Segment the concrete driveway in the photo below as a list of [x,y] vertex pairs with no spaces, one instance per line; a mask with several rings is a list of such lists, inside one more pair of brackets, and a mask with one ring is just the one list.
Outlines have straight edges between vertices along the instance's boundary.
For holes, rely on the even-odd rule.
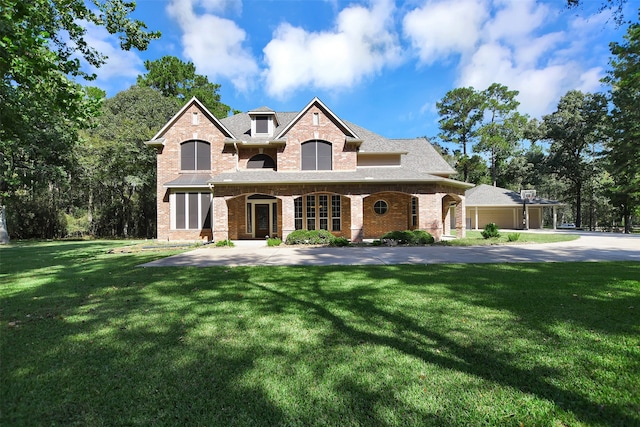
[[431,246],[425,247],[355,247],[341,248],[319,247],[267,247],[264,242],[240,242],[233,248],[206,247],[147,263],[143,267],[188,266],[206,267],[215,266],[240,266],[363,265],[424,264],[451,263],[496,263],[631,261],[640,262],[640,235],[629,235],[573,231],[571,233],[580,234],[580,239],[569,242],[543,244],[464,247]]

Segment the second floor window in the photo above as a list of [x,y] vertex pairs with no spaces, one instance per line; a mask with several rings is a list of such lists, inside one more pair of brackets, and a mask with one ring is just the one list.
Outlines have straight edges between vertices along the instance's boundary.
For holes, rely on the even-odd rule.
[[181,144],[181,170],[185,171],[202,170],[211,170],[211,151],[209,143],[201,141],[188,141]]
[[309,141],[302,144],[302,170],[332,170],[332,147],[331,143],[323,141],[313,140],[315,141]]

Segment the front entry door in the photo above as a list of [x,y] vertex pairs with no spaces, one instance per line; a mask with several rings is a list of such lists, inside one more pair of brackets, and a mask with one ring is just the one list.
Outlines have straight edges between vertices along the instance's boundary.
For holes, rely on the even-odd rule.
[[256,220],[255,233],[255,238],[264,238],[269,234],[270,226],[269,204],[255,204],[255,216]]

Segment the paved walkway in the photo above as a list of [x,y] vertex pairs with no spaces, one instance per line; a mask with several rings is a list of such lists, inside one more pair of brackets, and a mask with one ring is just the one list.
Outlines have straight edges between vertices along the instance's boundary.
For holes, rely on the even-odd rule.
[[640,235],[630,235],[571,231],[581,236],[577,241],[542,244],[463,247],[436,246],[418,247],[353,247],[341,248],[319,247],[288,247],[284,245],[276,247],[267,247],[265,243],[253,241],[241,242],[234,248],[226,248],[206,247],[147,263],[142,267],[183,266],[196,266],[200,267],[219,266],[336,265],[383,265],[406,264],[469,263],[567,262],[626,261],[640,262]]

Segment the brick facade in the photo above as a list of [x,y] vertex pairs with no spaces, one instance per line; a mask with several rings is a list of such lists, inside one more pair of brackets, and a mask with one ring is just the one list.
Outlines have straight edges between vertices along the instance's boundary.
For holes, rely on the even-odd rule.
[[[438,240],[445,234],[450,234],[450,206],[454,206],[455,224],[458,235],[463,237],[465,231],[464,188],[454,183],[450,185],[421,182],[397,183],[330,183],[264,184],[259,182],[238,184],[228,183],[207,184],[206,176],[214,178],[217,174],[246,170],[249,159],[258,154],[265,154],[275,160],[277,172],[296,172],[301,170],[301,144],[315,139],[332,143],[332,171],[357,171],[358,144],[347,144],[345,125],[320,103],[312,103],[289,124],[286,133],[286,143],[244,145],[222,123],[211,116],[197,100],[192,100],[148,144],[157,148],[158,240],[197,240],[254,239],[255,223],[248,223],[248,210],[255,222],[255,204],[267,205],[269,209],[270,236],[276,235],[284,239],[295,227],[295,199],[309,195],[326,194],[330,204],[332,195],[340,195],[340,229],[332,231],[334,235],[357,241],[378,238],[387,231],[418,228],[428,231]],[[175,192],[211,194],[211,229],[181,230],[175,228],[176,206],[172,207]],[[181,143],[194,140],[210,143],[211,169],[204,171],[180,171]],[[377,201],[384,201],[389,209],[383,214],[375,213],[374,206]],[[197,175],[206,178],[191,185],[179,181]],[[412,215],[412,202],[415,198],[418,209],[415,225]],[[331,225],[331,206],[329,206],[329,221]]]

